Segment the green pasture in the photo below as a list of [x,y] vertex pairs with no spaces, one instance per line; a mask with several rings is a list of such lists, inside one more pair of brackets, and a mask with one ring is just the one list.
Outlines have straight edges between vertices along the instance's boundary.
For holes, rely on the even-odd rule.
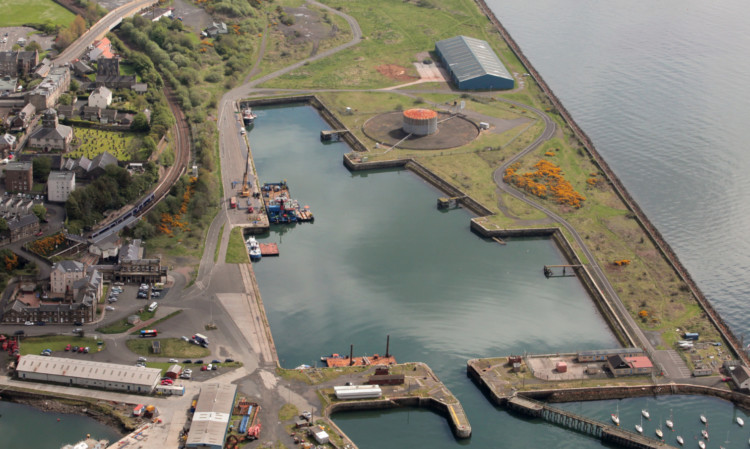
[[65,26],[69,25],[74,19],[75,15],[60,5],[50,0],[0,0],[0,27],[4,27],[19,26],[30,23],[41,23],[50,22],[56,25]]
[[136,137],[141,137],[141,134],[124,131],[107,131],[103,130],[79,127],[74,130],[73,150],[69,152],[67,156],[71,158],[77,158],[83,156],[92,159],[105,151],[107,151],[121,161],[126,161],[131,160],[131,154],[129,154],[128,147],[131,141]]
[[87,337],[80,337],[76,335],[46,335],[48,336],[29,337],[23,338],[21,342],[21,355],[32,354],[39,355],[45,349],[50,349],[53,351],[52,356],[58,356],[64,352],[65,347],[69,344],[73,346],[88,346],[91,352],[97,352],[97,340]]

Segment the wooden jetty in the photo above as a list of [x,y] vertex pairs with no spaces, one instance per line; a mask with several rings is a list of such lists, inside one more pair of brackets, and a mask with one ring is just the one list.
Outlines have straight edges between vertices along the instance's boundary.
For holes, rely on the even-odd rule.
[[265,257],[274,256],[279,256],[279,251],[277,243],[258,243],[261,251],[261,255]]
[[[575,276],[575,269],[583,267],[580,265],[545,265],[543,271],[544,275],[548,278],[553,277],[558,277]],[[552,268],[563,268],[562,274],[555,274]],[[567,272],[567,270],[569,267],[571,271]]]
[[330,141],[334,139],[339,140],[341,135],[350,131],[347,129],[337,129],[333,130],[321,130],[320,137],[321,141]]

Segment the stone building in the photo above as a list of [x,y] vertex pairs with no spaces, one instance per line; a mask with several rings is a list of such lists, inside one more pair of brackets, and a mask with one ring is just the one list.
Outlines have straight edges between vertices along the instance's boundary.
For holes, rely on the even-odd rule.
[[54,107],[60,96],[69,89],[71,78],[70,70],[66,67],[56,67],[51,69],[47,77],[37,86],[34,89],[27,93],[26,100],[35,106],[37,110],[44,110]]
[[33,167],[31,162],[12,162],[7,164],[5,171],[5,189],[9,192],[16,192],[27,193],[31,191],[33,187]]
[[0,76],[9,76],[13,77],[22,76],[27,76],[39,62],[38,56],[38,52],[36,51],[0,51]]
[[53,264],[50,274],[50,297],[63,297],[68,292],[72,290],[74,282],[84,278],[86,275],[85,266],[80,262],[68,260],[64,260]]
[[40,230],[39,219],[35,214],[27,214],[19,217],[19,218],[7,222],[9,230],[11,243],[34,236]]
[[71,192],[75,191],[75,173],[62,171],[51,171],[48,178],[47,187],[48,201],[53,202],[66,202]]
[[29,147],[34,148],[38,148],[46,152],[57,150],[64,152],[68,152],[74,135],[72,126],[60,125],[58,119],[56,110],[50,108],[44,114],[42,121],[42,127],[34,131],[29,138]]

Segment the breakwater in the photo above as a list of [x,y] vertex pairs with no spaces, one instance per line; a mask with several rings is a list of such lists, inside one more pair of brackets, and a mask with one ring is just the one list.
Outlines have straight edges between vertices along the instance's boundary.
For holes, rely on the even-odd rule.
[[690,274],[658,230],[649,220],[643,211],[634,200],[622,183],[599,153],[590,138],[578,125],[564,106],[524,54],[518,45],[487,5],[484,0],[475,0],[481,10],[489,19],[514,53],[548,98],[553,108],[573,131],[574,135],[585,149],[589,152],[594,161],[606,176],[616,193],[633,213],[639,224],[659,250],[661,254],[687,285],[693,296],[722,335],[725,340],[729,343],[734,354],[746,365],[750,364],[750,360],[741,343],[700,290]]

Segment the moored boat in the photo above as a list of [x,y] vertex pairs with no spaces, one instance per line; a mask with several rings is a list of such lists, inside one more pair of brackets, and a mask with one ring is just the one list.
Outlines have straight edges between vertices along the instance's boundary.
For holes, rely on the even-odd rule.
[[643,433],[643,429],[641,425],[637,424],[636,423],[635,428],[638,433]]
[[701,435],[702,435],[704,439],[709,439],[709,437],[708,433],[706,429],[702,429],[701,431]]
[[678,435],[676,438],[676,440],[680,445],[684,445],[684,441],[682,437]]
[[642,414],[646,419],[650,419],[650,414],[648,410],[646,409],[642,409]]
[[736,421],[739,426],[744,426],[744,421],[740,416],[736,417]]
[[257,118],[257,115],[253,113],[251,107],[246,107],[248,108],[244,109],[242,114],[243,120],[244,125],[249,125],[254,123],[254,119]]
[[701,414],[700,417],[700,421],[705,424],[707,423],[707,419],[705,415]]
[[260,248],[260,246],[254,237],[250,236],[246,241],[246,246],[251,260],[256,261],[262,259],[262,254]]
[[656,434],[661,440],[663,437],[663,432],[661,428],[658,428],[654,430]]
[[699,448],[701,449],[705,449],[706,447],[705,443],[703,441],[699,440],[698,443]]

